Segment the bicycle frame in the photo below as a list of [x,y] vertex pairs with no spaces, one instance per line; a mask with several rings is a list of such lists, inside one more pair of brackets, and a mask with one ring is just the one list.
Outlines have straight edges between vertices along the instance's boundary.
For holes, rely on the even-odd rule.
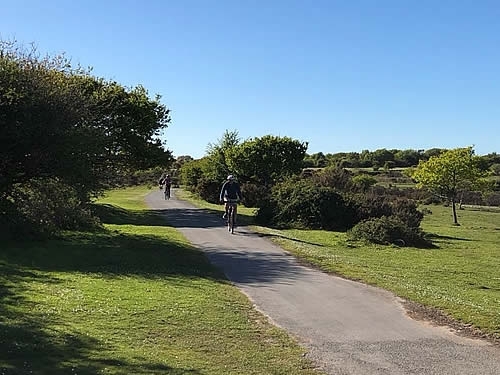
[[234,232],[235,214],[236,210],[236,206],[237,206],[236,202],[228,202],[228,219],[227,217],[228,223],[228,230],[232,235]]

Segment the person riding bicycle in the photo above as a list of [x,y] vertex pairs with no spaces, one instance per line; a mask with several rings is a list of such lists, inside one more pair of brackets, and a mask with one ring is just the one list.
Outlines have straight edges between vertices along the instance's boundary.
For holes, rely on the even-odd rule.
[[229,175],[226,180],[222,186],[220,194],[220,203],[224,202],[225,208],[225,212],[222,219],[227,219],[228,215],[229,203],[234,204],[234,216],[236,219],[237,211],[237,204],[238,200],[242,200],[242,196],[239,184],[235,180],[234,175]]
[[165,186],[165,190],[166,194],[168,191],[168,196],[170,196],[170,191],[172,182],[169,174],[167,174],[163,179],[163,183]]

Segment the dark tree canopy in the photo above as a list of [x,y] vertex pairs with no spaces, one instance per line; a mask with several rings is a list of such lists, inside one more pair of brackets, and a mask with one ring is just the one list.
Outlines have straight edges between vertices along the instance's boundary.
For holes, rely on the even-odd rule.
[[164,149],[159,137],[161,130],[167,127],[170,120],[169,111],[160,101],[160,97],[150,98],[146,89],[141,86],[127,88],[117,83],[92,76],[90,72],[79,67],[73,68],[68,60],[63,56],[41,58],[34,50],[26,50],[12,43],[0,42],[0,193],[8,191],[10,186],[40,177],[56,177],[77,189],[83,199],[97,193],[108,186],[115,177],[130,173],[135,170],[171,163],[171,152]]

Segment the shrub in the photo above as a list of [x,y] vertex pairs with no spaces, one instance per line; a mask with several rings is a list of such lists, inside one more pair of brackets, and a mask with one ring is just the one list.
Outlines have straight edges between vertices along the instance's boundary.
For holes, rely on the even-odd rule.
[[272,187],[271,196],[264,206],[259,209],[258,214],[258,218],[261,222],[267,220],[274,224],[304,228],[335,230],[343,230],[349,228],[352,224],[356,213],[346,204],[342,196],[333,189],[328,187],[318,186],[314,181],[295,178],[294,177]]
[[339,191],[351,191],[353,188],[352,173],[345,169],[337,167],[328,167],[312,175],[312,177],[316,184],[326,187],[334,188]]
[[355,186],[362,191],[368,191],[369,188],[377,183],[377,179],[374,178],[374,177],[364,173],[363,174],[359,174],[353,177],[352,181]]
[[384,216],[379,218],[374,218],[363,221],[357,224],[350,230],[349,235],[352,239],[359,240],[365,240],[374,243],[387,245],[390,244],[395,244],[399,246],[424,246],[426,247],[430,245],[425,239],[422,231],[418,228],[412,228],[407,226],[399,219],[395,217],[390,217]]
[[269,200],[270,196],[270,190],[260,184],[252,183],[244,183],[240,185],[243,197],[243,204],[247,207],[260,207],[264,205]]
[[485,204],[491,206],[495,206],[500,207],[500,192],[491,192],[487,194],[486,194],[484,200],[485,198]]
[[349,202],[349,205],[355,210],[356,214],[356,218],[353,224],[372,218],[376,218],[384,216],[391,216],[392,210],[387,198],[384,196],[372,194],[351,194],[346,196]]
[[5,196],[1,204],[2,210],[0,214],[3,227],[9,237],[18,238],[26,237],[33,238],[49,238],[61,230],[84,230],[99,227],[99,221],[86,206],[82,204],[78,198],[76,190],[54,178],[40,178],[31,180],[24,184],[15,184],[10,192]]
[[203,176],[199,179],[197,184],[194,190],[200,197],[210,203],[219,203],[219,198],[221,183],[209,179]]
[[418,228],[423,218],[424,214],[418,210],[415,201],[404,198],[397,198],[390,203],[392,216],[396,217],[401,221],[407,226],[411,228]]

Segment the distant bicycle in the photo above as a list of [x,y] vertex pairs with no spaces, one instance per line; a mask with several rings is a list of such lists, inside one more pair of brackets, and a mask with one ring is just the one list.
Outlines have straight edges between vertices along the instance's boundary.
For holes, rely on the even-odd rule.
[[169,200],[171,196],[171,189],[170,185],[165,185],[164,194],[165,200]]
[[236,211],[237,201],[235,200],[233,201],[228,201],[228,209],[227,220],[228,232],[232,234],[234,234],[234,229],[236,221]]

